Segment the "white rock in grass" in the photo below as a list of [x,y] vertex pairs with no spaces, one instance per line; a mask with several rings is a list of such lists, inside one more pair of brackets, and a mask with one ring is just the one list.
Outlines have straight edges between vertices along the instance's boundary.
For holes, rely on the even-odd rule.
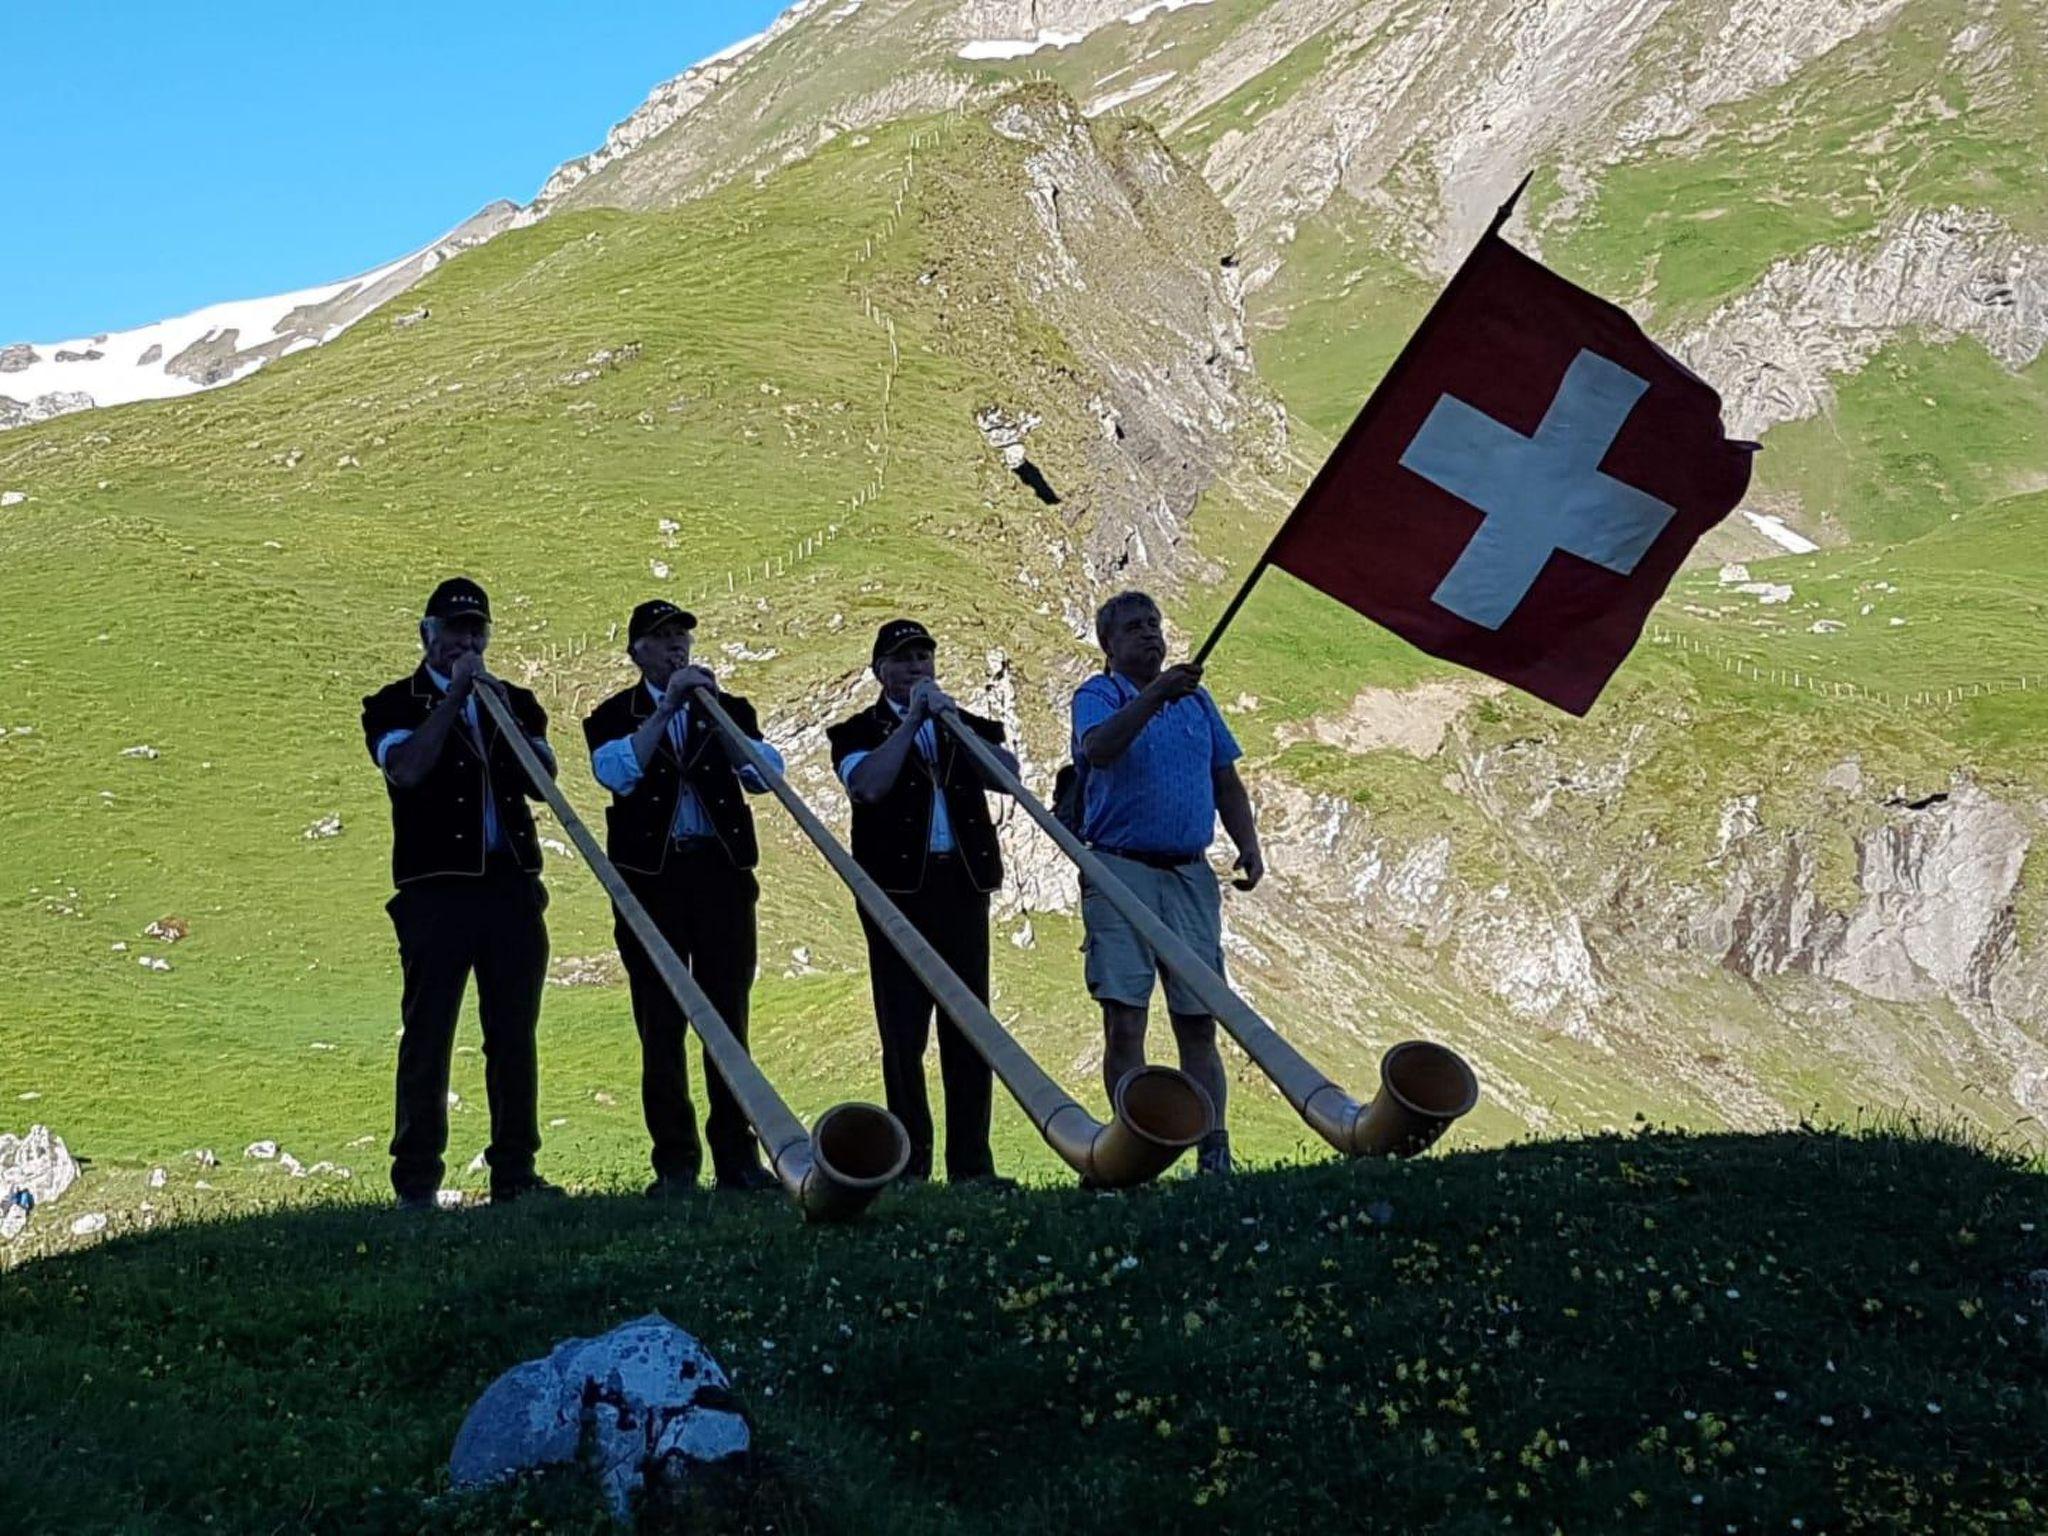
[[341,835],[343,828],[342,816],[338,813],[331,813],[315,821],[303,831],[302,837],[307,840],[320,840],[333,838]]
[[718,1363],[695,1338],[655,1313],[593,1339],[569,1339],[544,1358],[514,1367],[491,1385],[466,1416],[450,1460],[451,1481],[458,1489],[488,1486],[543,1467],[576,1465],[587,1434],[590,1461],[616,1517],[629,1519],[632,1497],[651,1480],[672,1485],[686,1480],[693,1468],[746,1454],[752,1432]]
[[0,491],[0,507],[12,507],[22,504],[28,499],[26,493],[16,490]]
[[278,1144],[274,1141],[265,1140],[253,1143],[247,1146],[244,1153],[245,1158],[266,1161],[275,1159],[279,1151]]
[[468,1165],[468,1172],[472,1174],[482,1173],[488,1168],[486,1154],[480,1150]]
[[119,755],[125,758],[133,758],[153,760],[159,758],[161,754],[157,748],[147,744],[139,744],[122,750]]
[[106,1227],[108,1219],[104,1213],[90,1213],[80,1216],[73,1221],[70,1228],[73,1235],[82,1236],[90,1235],[102,1231]]
[[156,1167],[151,1170],[148,1176],[148,1187],[152,1189],[160,1189],[165,1187],[168,1180],[167,1170],[162,1167]]
[[304,1165],[295,1157],[287,1152],[280,1151],[277,1158],[278,1166],[294,1178],[303,1178],[307,1174]]
[[25,1190],[38,1206],[58,1200],[79,1178],[79,1166],[61,1138],[55,1135],[47,1125],[32,1125],[25,1137],[0,1134],[0,1201]]
[[458,1190],[443,1189],[436,1192],[436,1203],[439,1208],[446,1210],[458,1209],[464,1202],[464,1194]]

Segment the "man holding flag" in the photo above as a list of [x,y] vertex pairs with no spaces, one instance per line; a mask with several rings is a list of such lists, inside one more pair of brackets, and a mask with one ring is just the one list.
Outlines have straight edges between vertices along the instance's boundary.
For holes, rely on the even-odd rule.
[[[1265,874],[1253,809],[1234,764],[1242,754],[1194,665],[1164,666],[1166,646],[1160,609],[1145,592],[1124,592],[1102,605],[1096,626],[1107,669],[1079,689],[1073,702],[1073,755],[1081,786],[1081,836],[1112,873],[1220,976],[1223,970],[1220,886],[1205,857],[1219,817],[1238,850],[1236,888],[1249,892]],[[1155,973],[1163,983],[1181,1068],[1210,1095],[1218,1123],[1197,1149],[1200,1173],[1228,1174],[1232,1161],[1223,1118],[1228,1083],[1215,1038],[1215,1021],[1187,982],[1164,968],[1130,923],[1083,879],[1087,988],[1102,1007],[1105,1028],[1104,1081],[1112,1103],[1122,1077],[1141,1065]]]

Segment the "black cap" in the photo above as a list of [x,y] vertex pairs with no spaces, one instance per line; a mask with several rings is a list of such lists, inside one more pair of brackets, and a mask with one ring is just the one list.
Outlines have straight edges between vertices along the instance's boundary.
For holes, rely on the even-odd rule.
[[466,577],[454,577],[442,582],[431,594],[425,610],[425,617],[440,619],[474,618],[488,623],[490,619],[489,601],[482,587]]
[[920,622],[910,619],[896,619],[883,624],[878,631],[872,653],[872,661],[878,661],[911,643],[919,643],[936,648],[936,642],[928,630]]
[[664,599],[654,599],[640,604],[633,610],[628,627],[629,645],[671,622],[679,623],[685,628],[694,630],[698,623],[695,615]]

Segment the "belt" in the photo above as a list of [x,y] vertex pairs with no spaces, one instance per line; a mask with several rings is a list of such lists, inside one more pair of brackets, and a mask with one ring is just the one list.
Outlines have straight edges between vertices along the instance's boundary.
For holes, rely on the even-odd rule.
[[1166,870],[1177,869],[1200,858],[1199,854],[1171,854],[1090,844],[1091,851],[1136,862],[1155,869]]

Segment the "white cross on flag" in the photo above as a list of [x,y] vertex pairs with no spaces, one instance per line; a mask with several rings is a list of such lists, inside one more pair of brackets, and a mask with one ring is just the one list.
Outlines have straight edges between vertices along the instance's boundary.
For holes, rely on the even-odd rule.
[[1747,487],[1754,445],[1725,438],[1717,393],[1656,346],[1621,309],[1565,281],[1490,231],[1440,298],[1269,549],[1266,560],[1373,618],[1429,653],[1487,672],[1577,714],[1585,714],[1639,636],[1646,617],[1697,540],[1736,506]]

